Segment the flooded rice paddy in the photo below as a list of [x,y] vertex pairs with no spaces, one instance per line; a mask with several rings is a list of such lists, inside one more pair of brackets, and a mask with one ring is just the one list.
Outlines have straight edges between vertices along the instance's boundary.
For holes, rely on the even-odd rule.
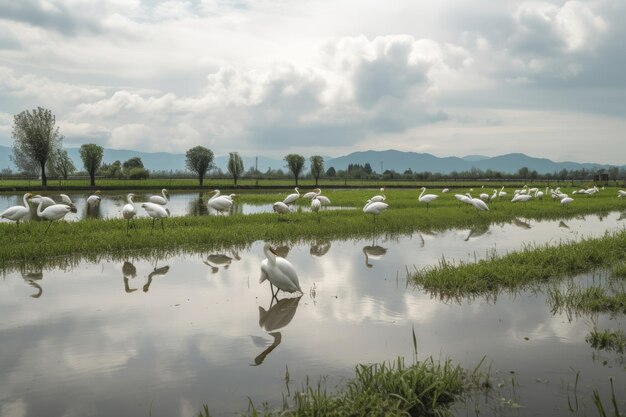
[[[416,333],[419,357],[449,358],[471,369],[485,357],[485,366],[490,368],[494,390],[488,402],[482,397],[454,409],[458,415],[474,415],[476,407],[485,415],[596,415],[590,395],[597,388],[608,405],[609,379],[611,375],[623,410],[626,374],[623,354],[594,350],[584,339],[595,328],[625,329],[624,317],[599,314],[581,316],[552,310],[544,288],[445,303],[406,282],[407,271],[434,264],[441,259],[474,261],[495,251],[502,254],[532,243],[552,243],[599,235],[625,227],[620,212],[601,217],[594,215],[560,221],[517,221],[478,229],[350,241],[322,241],[277,248],[297,269],[304,294],[301,298],[286,296],[272,304],[268,282],[259,285],[263,241],[244,249],[191,254],[164,259],[128,259],[119,262],[83,263],[69,270],[27,268],[4,275],[0,285],[0,416],[193,416],[206,402],[213,415],[233,415],[246,410],[249,397],[259,408],[265,400],[275,408],[310,376],[312,382],[323,376],[329,390],[352,376],[355,364],[392,360],[398,356],[413,357],[412,330]],[[603,280],[602,272],[564,280],[584,285]],[[570,411],[567,400],[580,402],[577,414]],[[576,372],[580,378],[575,391]]]

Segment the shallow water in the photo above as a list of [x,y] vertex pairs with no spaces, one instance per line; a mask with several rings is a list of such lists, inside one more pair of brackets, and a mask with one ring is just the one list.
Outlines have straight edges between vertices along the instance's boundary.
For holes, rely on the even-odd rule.
[[[483,412],[501,415],[572,415],[567,408],[567,383],[574,384],[576,370],[580,371],[578,398],[586,403],[588,414],[594,415],[591,398],[593,388],[608,393],[608,377],[613,376],[617,392],[624,392],[626,377],[622,355],[594,351],[584,340],[592,328],[625,328],[624,316],[571,317],[564,313],[552,314],[543,290],[498,295],[497,300],[482,298],[447,304],[406,283],[406,270],[436,263],[444,254],[447,259],[472,260],[495,250],[501,254],[530,242],[541,243],[597,235],[623,227],[617,212],[602,218],[593,216],[565,221],[565,227],[557,221],[530,222],[521,220],[480,230],[461,230],[388,239],[321,242],[278,248],[296,268],[305,294],[300,298],[287,297],[272,305],[268,282],[259,285],[263,241],[242,250],[143,260],[129,258],[126,262],[83,263],[70,270],[27,270],[5,275],[0,287],[0,416],[62,415],[67,416],[193,416],[206,402],[213,415],[230,415],[246,409],[249,396],[258,407],[265,399],[275,406],[282,404],[282,395],[299,387],[308,374],[313,382],[325,375],[330,389],[352,375],[355,364],[391,360],[400,355],[412,358],[412,328],[417,336],[419,357],[449,357],[471,369],[485,356],[495,382],[504,385]],[[576,280],[584,282],[598,278],[584,275]],[[289,388],[284,381],[286,367],[290,375]],[[458,415],[474,414],[461,406]]]

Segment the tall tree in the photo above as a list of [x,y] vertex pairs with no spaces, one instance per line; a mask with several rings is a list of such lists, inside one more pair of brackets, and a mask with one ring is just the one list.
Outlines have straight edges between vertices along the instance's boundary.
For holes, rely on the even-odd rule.
[[318,186],[318,181],[320,177],[324,171],[324,160],[322,156],[316,155],[310,157],[311,168],[311,175],[314,177],[315,181],[315,185]]
[[26,110],[14,116],[14,121],[12,135],[14,140],[13,149],[13,154],[11,158],[18,168],[24,171],[32,171],[35,166],[41,174],[42,186],[47,187],[46,164],[56,150],[60,149],[63,138],[60,134],[58,127],[55,126],[56,121],[54,116],[50,110],[39,107],[31,111]]
[[212,151],[202,146],[197,146],[186,151],[186,167],[191,171],[198,175],[200,186],[202,186],[204,177],[206,173],[212,166],[214,155]]
[[297,154],[287,154],[284,158],[290,171],[294,175],[295,179],[295,185],[298,186],[298,179],[304,167],[305,160],[304,156]]
[[53,155],[50,161],[51,162],[50,167],[52,173],[57,176],[63,177],[64,180],[67,180],[69,174],[70,174],[77,170],[65,149],[58,149]]
[[90,185],[95,187],[95,175],[101,165],[103,156],[104,148],[98,145],[94,144],[83,144],[80,149],[79,152],[85,168],[90,176]]
[[242,159],[237,152],[230,152],[229,155],[228,168],[227,166],[229,172],[232,176],[234,180],[234,184],[236,187],[238,178],[242,175],[244,171],[244,167]]
[[128,175],[130,171],[134,168],[144,168],[144,165],[140,157],[134,157],[129,159],[122,164],[123,171],[125,175]]

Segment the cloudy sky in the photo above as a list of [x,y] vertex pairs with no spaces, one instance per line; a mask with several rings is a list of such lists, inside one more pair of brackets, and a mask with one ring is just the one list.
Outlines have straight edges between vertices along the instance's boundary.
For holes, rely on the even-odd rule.
[[431,153],[438,156],[489,155],[517,152],[560,160],[626,164],[626,0],[544,1],[484,0],[297,0],[0,0],[0,145],[11,146],[12,115],[41,105],[54,111],[67,147],[93,142],[110,148],[181,152],[199,144],[211,148],[218,156],[233,150],[251,156],[260,154],[279,158],[290,152],[336,156],[359,150],[395,149]]

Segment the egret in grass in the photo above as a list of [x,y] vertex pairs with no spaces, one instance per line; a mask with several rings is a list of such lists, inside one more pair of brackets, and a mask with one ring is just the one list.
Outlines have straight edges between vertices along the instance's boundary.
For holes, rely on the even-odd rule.
[[[275,251],[269,243],[265,243],[263,250],[266,257],[261,264],[261,273],[260,284],[266,280],[270,282],[273,299],[277,297],[279,290],[291,293],[298,292],[303,293],[300,286],[298,276],[292,264],[287,260],[277,255]],[[274,285],[277,289],[275,294],[273,289]]]
[[316,197],[320,202],[322,207],[323,206],[327,206],[331,205],[331,201],[328,197],[321,195],[317,195]]
[[500,191],[498,193],[498,197],[505,197],[507,194],[508,193],[504,191],[505,186],[502,186]]
[[480,212],[481,211],[489,211],[489,209],[487,205],[482,199],[476,198],[472,198],[470,194],[468,192],[466,195],[468,199],[468,204],[470,204],[474,207]]
[[317,213],[317,218],[318,222],[320,221],[319,212],[321,208],[322,204],[318,197],[316,195],[311,201],[311,211]]
[[429,207],[429,203],[437,199],[439,195],[429,194],[424,195],[425,190],[426,192],[426,187],[422,187],[421,189],[422,191],[419,196],[418,198],[419,202],[426,203],[427,209],[427,211]]
[[486,193],[481,193],[479,196],[482,201],[486,202],[490,200],[490,196]]
[[89,196],[86,201],[87,201],[87,204],[91,206],[94,206],[100,203],[101,199],[100,195],[101,193],[101,191],[100,190],[96,190],[94,194]]
[[302,198],[308,199],[312,199],[316,196],[322,193],[320,188],[317,188],[313,189],[313,190],[302,195]]
[[145,202],[141,206],[147,213],[152,219],[152,231],[153,231],[155,223],[157,219],[161,221],[162,229],[164,232],[164,225],[163,220],[169,216],[169,211],[160,205],[155,203],[149,202]]
[[529,194],[522,194],[521,192],[517,194],[512,198],[511,202],[522,202],[526,203],[527,202],[533,198],[533,196]]
[[52,224],[53,221],[62,219],[66,215],[71,211],[71,207],[67,205],[63,204],[55,204],[47,207],[43,210],[43,200],[41,200],[38,206],[37,211],[37,215],[42,219],[50,221],[44,233],[46,233]]
[[229,211],[233,204],[232,196],[235,194],[229,195],[220,195],[220,190],[213,190],[214,195],[208,200],[208,205],[219,213]]
[[622,190],[619,190],[618,193],[618,198],[626,198],[626,191]]
[[296,187],[293,189],[297,192],[288,195],[283,201],[284,204],[288,205],[293,203],[299,198],[300,198],[299,188],[297,187]]
[[369,199],[369,201],[374,202],[383,202],[386,200],[386,196],[384,193],[384,187],[381,187],[380,190],[382,194],[374,196],[373,197]]
[[573,198],[569,197],[564,197],[564,198],[560,200],[560,204],[564,206],[566,206],[573,202],[574,200]]
[[277,213],[281,216],[285,214],[290,212],[290,210],[288,206],[283,202],[282,201],[278,201],[273,204],[273,211]]
[[372,214],[373,216],[374,222],[376,222],[376,216],[380,215],[380,214],[390,206],[386,203],[382,202],[373,202],[369,199],[363,208],[363,212],[367,214]]
[[127,193],[127,203],[122,209],[122,214],[123,218],[127,220],[127,228],[126,230],[128,235],[131,220],[133,220],[133,227],[135,227],[134,222],[134,218],[137,213],[136,209],[134,205],[133,198],[136,196],[132,193]]
[[5,210],[0,214],[0,218],[5,218],[16,222],[18,228],[19,230],[19,221],[23,219],[29,215],[30,211],[28,200],[32,195],[31,193],[26,193],[23,197],[23,205],[21,206],[19,205],[10,207]]
[[55,204],[57,203],[52,199],[52,198],[44,196],[38,195],[34,195],[28,200],[38,206],[42,201],[43,203],[43,208],[46,208]]
[[166,205],[168,202],[167,195],[168,197],[169,193],[167,189],[162,189],[161,191],[161,195],[153,195],[149,197],[149,202],[155,204],[162,205]]
[[449,189],[447,188],[445,188],[440,192],[444,193],[448,193],[449,191]]

